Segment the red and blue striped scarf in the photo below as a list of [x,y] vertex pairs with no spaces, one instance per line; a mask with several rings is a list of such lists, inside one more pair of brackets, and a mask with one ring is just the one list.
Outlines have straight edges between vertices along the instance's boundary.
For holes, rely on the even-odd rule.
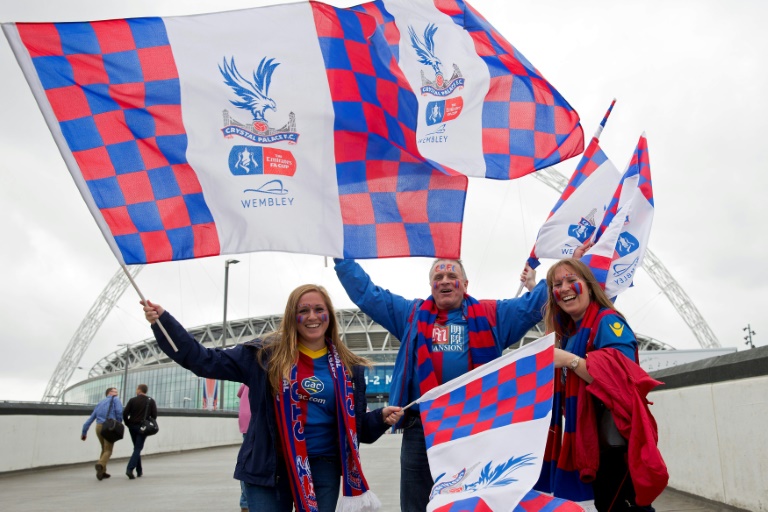
[[[498,356],[498,351],[491,328],[495,322],[495,301],[486,301],[480,302],[465,293],[463,304],[467,321],[469,334],[469,364],[468,371],[489,362]],[[417,313],[417,328],[418,334],[416,347],[417,355],[417,372],[421,395],[440,384],[435,371],[435,361],[433,361],[432,340],[434,325],[438,315],[438,309],[432,297],[424,301]],[[490,318],[487,312],[487,307],[494,309]]]
[[[333,344],[327,340],[329,367],[334,383],[338,430],[338,444],[341,448],[342,480],[342,491],[337,510],[374,511],[380,507],[380,503],[369,487],[363,474],[359,454],[354,405],[354,391],[350,376],[346,370]],[[290,380],[284,380],[282,393],[275,396],[276,405],[275,409],[282,450],[287,467],[295,505],[297,512],[318,512],[318,505],[313,485],[304,432],[304,422],[307,417],[307,401],[299,398],[299,384],[303,376],[299,375],[299,364],[294,364],[290,374]]]
[[[575,462],[576,434],[579,406],[579,394],[584,399],[590,399],[585,389],[587,383],[572,371],[564,371],[565,379],[558,368],[554,381],[553,411],[540,479],[534,488],[539,491],[552,493],[557,497],[579,502],[594,499],[591,483],[584,483],[580,477],[580,470]],[[587,309],[575,336],[571,352],[580,357],[585,358],[592,345],[600,319],[606,314],[615,312],[609,309],[604,309],[602,314],[598,303],[591,301]],[[563,416],[565,420],[563,427]]]

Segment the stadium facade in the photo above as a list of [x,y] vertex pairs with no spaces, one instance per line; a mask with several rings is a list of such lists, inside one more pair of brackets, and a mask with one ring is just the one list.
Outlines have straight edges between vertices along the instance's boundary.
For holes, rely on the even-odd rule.
[[[108,387],[115,387],[122,392],[123,384],[128,396],[132,396],[138,384],[143,383],[149,386],[149,393],[161,408],[212,409],[237,410],[239,400],[236,396],[240,383],[200,378],[170,360],[159,348],[154,338],[147,338],[105,356],[90,369],[88,378],[67,388],[62,395],[62,402],[91,404],[99,402]],[[358,309],[345,309],[336,311],[341,337],[353,351],[370,359],[374,366],[366,371],[367,393],[370,408],[387,404],[392,372],[400,341]],[[189,333],[200,343],[207,347],[230,347],[275,331],[283,315],[269,315],[227,322],[227,334],[222,345],[222,323],[210,324],[189,329]],[[673,349],[669,345],[638,334],[640,351],[654,351]],[[529,331],[513,348],[543,336],[543,325],[539,324]]]

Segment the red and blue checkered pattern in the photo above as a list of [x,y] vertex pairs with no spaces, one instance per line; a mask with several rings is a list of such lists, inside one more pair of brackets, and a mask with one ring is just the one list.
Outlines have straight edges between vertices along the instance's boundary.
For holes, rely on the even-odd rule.
[[137,19],[76,23],[17,24],[17,29],[31,59],[56,119],[91,194],[127,264],[148,263],[216,255],[220,252],[217,230],[196,175],[186,160],[187,135],[182,124],[178,75],[163,22],[158,18]]
[[605,284],[608,278],[608,274],[613,258],[594,254],[587,254],[581,258],[581,261],[588,266],[594,275],[601,288],[605,289]]
[[[547,220],[549,220],[583,183],[604,163],[608,160],[607,156],[602,150],[599,145],[599,138],[605,126],[615,104],[615,98],[611,103],[581,159],[575,171],[554,207],[548,215]],[[536,251],[536,245],[535,244],[527,261],[532,268],[537,268],[540,264]]]
[[[560,197],[548,216],[547,219],[551,218],[565,202],[586,179],[605,162],[608,158],[599,146],[598,138],[593,138],[584,153],[575,171]],[[541,264],[536,253],[536,247],[535,244],[526,263],[535,269]]]
[[[580,154],[584,146],[583,132],[576,112],[565,100],[511,44],[507,41],[473,8],[461,0],[434,0],[435,7],[452,18],[454,22],[469,33],[475,43],[475,50],[488,66],[491,78],[489,90],[485,97],[482,115],[483,147],[487,178],[500,179],[514,179]],[[377,0],[351,8],[358,11],[369,13],[375,17],[395,56],[399,60],[400,33],[386,8],[384,0]]]
[[[640,139],[633,154],[628,167],[610,203],[602,223],[597,232],[596,240],[602,235],[616,215],[623,185],[626,179],[635,176],[639,176],[638,188],[646,200],[654,207],[654,202],[647,144],[647,140],[643,134]],[[581,260],[590,267],[600,285],[604,290],[608,277],[608,272],[613,261],[620,259],[619,253],[614,249],[612,257],[588,255]]]
[[593,138],[590,142],[569,182],[565,188],[561,196],[547,218],[550,218],[587,178],[603,164],[608,158],[599,146],[599,142],[597,138]]
[[648,202],[655,207],[654,203],[652,181],[651,177],[649,157],[646,136],[641,136],[630,163],[630,167],[636,167],[639,175],[639,180],[638,187]]
[[514,512],[583,512],[583,508],[574,502],[554,497],[532,490],[526,494],[514,510]]
[[473,39],[476,52],[487,64],[491,79],[489,90],[485,98],[483,112],[483,150],[485,157],[487,178],[502,179],[514,179],[580,154],[584,147],[584,137],[577,113],[551,84],[545,80],[526,58],[511,45],[483,16],[467,3],[460,0],[435,0],[435,6],[453,19],[455,23],[465,29]]
[[641,136],[625,173],[610,202],[600,226],[595,236],[595,241],[599,240],[614,218],[618,210],[619,202],[625,181],[631,177],[638,176],[638,187],[643,195],[650,204],[654,206],[652,183],[650,171],[650,167],[646,136]]
[[467,183],[466,177],[421,157],[416,144],[417,100],[402,73],[374,19],[368,15],[317,3],[312,4],[335,113],[334,134],[341,213],[344,225],[344,257],[373,258],[404,256],[433,256],[456,259],[459,255],[462,223]]
[[493,512],[493,509],[479,496],[469,498],[456,501],[442,506],[435,509],[434,512]]
[[[599,146],[599,138],[605,126],[615,104],[615,98],[611,103],[591,140],[569,182],[562,193],[556,204],[548,215],[547,220],[549,220],[572,195],[580,185],[584,183],[608,158]],[[540,264],[536,251],[536,245],[535,244],[527,261],[532,268],[537,268]]]
[[[583,512],[583,508],[574,502],[547,495],[537,491],[532,490],[527,493],[513,510],[513,512]],[[493,509],[479,496],[463,499],[442,506],[435,509],[435,512],[493,512]]]
[[596,243],[602,236],[618,212],[619,203],[625,180],[630,176],[626,172],[622,178],[610,201],[606,210],[602,221],[595,234],[594,239]]
[[354,11],[366,13],[374,18],[379,28],[383,33],[389,47],[394,57],[396,62],[400,61],[399,51],[400,47],[400,32],[396,25],[394,17],[386,10],[382,1],[375,1],[351,7],[349,9]]
[[440,444],[517,423],[546,417],[551,412],[553,391],[553,348],[549,347],[539,353],[519,359],[452,391],[446,393],[433,400],[426,400],[420,403],[420,407],[427,449]]

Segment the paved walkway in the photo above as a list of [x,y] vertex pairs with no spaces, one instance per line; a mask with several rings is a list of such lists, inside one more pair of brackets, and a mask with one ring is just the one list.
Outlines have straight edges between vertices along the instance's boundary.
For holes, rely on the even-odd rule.
[[[194,511],[238,511],[239,485],[232,477],[238,446],[143,457],[144,476],[130,481],[124,474],[126,459],[113,460],[107,469],[112,478],[101,481],[96,480],[93,464],[79,465],[0,476],[0,510],[7,512],[80,511],[85,512]],[[385,435],[373,445],[364,445],[362,456],[366,477],[383,504],[382,512],[399,512],[399,449],[401,437],[397,435]],[[728,512],[732,510],[667,489],[654,505],[658,512]]]

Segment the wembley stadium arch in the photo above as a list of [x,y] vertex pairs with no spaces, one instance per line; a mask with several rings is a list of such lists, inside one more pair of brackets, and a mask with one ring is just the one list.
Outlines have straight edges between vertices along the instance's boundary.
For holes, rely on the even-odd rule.
[[[141,271],[142,265],[136,265],[127,270],[119,269],[109,282],[87,314],[71,339],[54,371],[40,401],[47,402],[63,401],[65,389],[79,363],[82,356],[109,312],[129,285],[128,272],[134,277]],[[690,298],[655,254],[648,248],[642,265],[691,330],[702,348],[714,349],[722,346]],[[142,361],[148,354],[131,347],[115,353],[114,364],[99,363],[91,369],[89,380],[95,378],[101,367],[130,369],[131,361]],[[568,184],[568,179],[553,167],[533,173],[536,178],[561,193]],[[643,346],[664,349],[673,348],[663,343],[649,338],[638,340],[643,351]],[[212,334],[218,329],[219,339],[222,338],[221,326],[211,325],[205,328]],[[239,339],[234,330],[234,322],[227,326],[231,332],[224,339],[234,338]]]

